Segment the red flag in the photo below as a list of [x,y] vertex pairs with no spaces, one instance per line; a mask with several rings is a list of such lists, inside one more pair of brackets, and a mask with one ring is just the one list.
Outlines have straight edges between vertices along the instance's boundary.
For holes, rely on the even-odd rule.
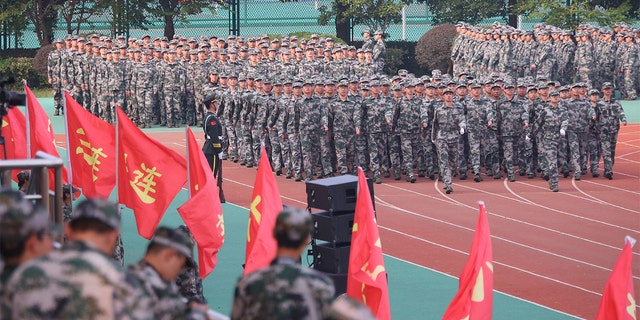
[[387,274],[384,264],[380,239],[370,192],[363,170],[358,168],[358,192],[355,211],[351,242],[347,282],[347,295],[365,304],[378,319],[382,320],[391,319],[388,292]]
[[[60,156],[56,148],[54,132],[50,119],[33,93],[25,83],[24,88],[26,93],[29,122],[29,129],[31,158],[35,157],[37,151],[43,151],[53,156],[60,158]],[[54,169],[49,169],[49,190],[55,190]],[[68,175],[66,167],[62,166],[62,177],[63,183],[68,183]]]
[[198,255],[200,276],[203,280],[215,267],[217,262],[217,254],[224,242],[224,222],[218,187],[206,159],[199,146],[190,128],[187,127],[187,138],[191,199],[184,203],[178,210],[182,218],[198,245]]
[[170,203],[180,190],[186,181],[186,163],[184,157],[157,141],[148,137],[133,123],[127,117],[121,109],[117,107],[118,139],[118,196],[120,202],[133,209],[139,234],[147,239],[151,238],[157,226]]
[[442,319],[468,319],[472,320],[477,319],[492,319],[493,281],[492,249],[490,235],[490,231],[484,203],[480,201],[480,212],[468,261],[459,279],[459,289],[445,313]]
[[636,307],[634,289],[632,275],[632,248],[636,240],[628,236],[624,238],[626,243],[612,271],[604,291],[597,316],[597,320],[636,320]]
[[115,127],[90,113],[76,102],[69,94],[65,91],[65,116],[67,120],[68,152],[70,165],[72,169],[72,181],[80,187],[87,198],[97,197],[108,198],[115,185],[116,152],[115,143]]
[[268,160],[266,154],[264,145],[261,151],[261,156],[254,185],[252,200],[250,207],[250,212],[246,248],[246,259],[243,276],[254,271],[268,266],[275,257],[277,249],[277,243],[272,234],[278,214],[283,208],[278,188]]
[[[7,109],[7,114],[2,121],[1,132],[5,139],[5,144],[7,156],[7,159],[27,159],[26,140],[26,119],[22,112],[17,107]],[[11,176],[13,180],[17,182],[17,174],[22,170],[12,170]],[[0,159],[4,159],[4,152],[0,152]]]

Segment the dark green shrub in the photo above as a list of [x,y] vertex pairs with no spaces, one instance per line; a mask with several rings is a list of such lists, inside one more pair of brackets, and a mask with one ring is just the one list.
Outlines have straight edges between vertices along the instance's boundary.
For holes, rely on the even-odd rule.
[[444,73],[450,73],[452,69],[451,52],[453,40],[456,35],[456,30],[454,24],[443,24],[433,28],[424,34],[417,43],[415,52],[417,63],[428,72],[435,69],[439,69]]
[[8,89],[21,90],[22,86],[21,80],[25,79],[31,88],[38,88],[44,86],[46,83],[46,79],[39,75],[35,70],[33,66],[33,58],[8,58],[0,60],[0,74],[7,75],[11,75],[16,78],[17,82]]

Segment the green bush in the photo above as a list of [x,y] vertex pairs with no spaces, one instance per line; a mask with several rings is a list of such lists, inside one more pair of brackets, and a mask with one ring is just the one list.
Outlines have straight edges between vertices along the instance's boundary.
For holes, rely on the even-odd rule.
[[435,69],[439,69],[444,73],[450,73],[452,69],[451,52],[453,40],[456,35],[456,30],[454,24],[442,24],[431,29],[422,36],[417,43],[415,51],[417,63],[423,68],[430,72]]
[[33,60],[35,59],[22,57],[23,58],[12,58],[0,59],[0,74],[13,76],[17,79],[17,83],[13,84],[9,89],[18,90],[22,90],[22,85],[21,81],[24,79],[27,80],[27,84],[32,88],[38,88],[46,85],[46,79],[37,73],[33,66]]

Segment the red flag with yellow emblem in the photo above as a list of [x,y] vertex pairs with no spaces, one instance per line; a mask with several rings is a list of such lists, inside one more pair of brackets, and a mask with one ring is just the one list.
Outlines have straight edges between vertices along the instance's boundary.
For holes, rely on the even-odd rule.
[[[18,108],[14,107],[7,110],[7,115],[3,117],[2,124],[2,130],[1,132],[5,139],[5,144],[7,156],[7,159],[27,159],[26,128],[26,119],[23,113]],[[11,176],[14,181],[18,182],[17,175],[21,170],[12,170]],[[0,159],[4,159],[4,152],[0,152]]]
[[117,107],[118,145],[118,196],[119,202],[133,209],[139,234],[147,239],[151,239],[156,228],[169,205],[186,181],[186,161],[181,155],[157,141],[146,136],[134,123],[130,121],[121,109]]
[[187,127],[187,149],[189,168],[189,178],[191,194],[191,198],[181,206],[178,210],[182,218],[198,245],[198,255],[200,276],[203,280],[215,267],[217,263],[217,254],[224,242],[224,219],[217,185],[207,161],[198,144],[190,128]]
[[371,196],[367,182],[362,168],[358,168],[358,189],[352,234],[347,281],[347,295],[365,304],[378,319],[382,320],[391,319],[388,291],[387,275],[384,263],[380,239]]
[[493,277],[492,250],[490,235],[490,231],[484,203],[479,202],[480,212],[474,237],[471,249],[467,263],[459,279],[459,289],[446,311],[442,319],[492,319]]
[[75,101],[69,94],[65,91],[65,115],[67,122],[67,129],[69,162],[72,169],[72,181],[80,187],[87,198],[95,197],[108,198],[115,186],[116,180],[116,171],[115,126],[93,115]]
[[[27,111],[29,123],[30,149],[30,154],[31,158],[35,158],[37,151],[43,151],[53,156],[60,158],[60,156],[57,150],[53,127],[50,119],[33,93],[25,82],[24,87],[27,99]],[[49,190],[55,190],[54,170],[53,168],[49,170]],[[62,166],[62,179],[63,183],[68,183],[68,173],[66,167]]]
[[596,320],[636,320],[636,304],[632,274],[632,248],[636,240],[628,236],[625,239],[625,245],[612,271],[604,291],[597,316]]
[[250,206],[250,210],[248,230],[246,246],[246,257],[243,275],[246,275],[254,271],[268,266],[275,257],[277,249],[277,243],[273,236],[273,231],[278,214],[283,208],[282,202],[277,184],[268,159],[264,146],[262,146],[261,155],[253,190],[252,201]]

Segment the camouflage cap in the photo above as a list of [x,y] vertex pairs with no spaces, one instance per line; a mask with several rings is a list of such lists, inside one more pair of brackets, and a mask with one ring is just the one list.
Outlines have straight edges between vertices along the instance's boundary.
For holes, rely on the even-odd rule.
[[367,306],[360,302],[350,297],[345,294],[342,294],[336,298],[333,302],[330,307],[329,315],[329,319],[356,320],[372,320],[376,319]]
[[43,231],[49,228],[48,215],[46,211],[39,206],[35,206],[28,200],[23,197],[22,193],[15,191],[4,191],[0,193],[0,230],[3,230],[0,234],[0,242],[9,241],[19,241],[23,240],[32,233]]
[[273,234],[276,239],[280,239],[291,242],[299,242],[303,241],[310,236],[314,228],[313,221],[310,212],[299,208],[289,207],[285,207],[279,214],[276,221]]
[[62,185],[62,189],[63,193],[68,193],[73,192],[74,194],[80,191],[79,189],[75,187],[68,183]]
[[447,89],[446,87],[443,91],[443,94],[450,93],[454,94],[452,93],[454,93],[452,89],[447,87]]
[[559,96],[559,94],[560,94],[558,90],[552,90],[551,92],[550,90],[549,96]]
[[605,89],[611,89],[613,88],[613,84],[610,82],[605,82],[606,83],[603,83],[602,87],[603,91]]
[[190,234],[186,232],[183,228],[177,227],[179,228],[173,229],[168,227],[162,226],[157,228],[151,241],[151,242],[155,243],[174,249],[189,259],[193,258],[193,252],[194,242],[191,238]]
[[295,88],[301,88],[303,86],[302,82],[296,81],[295,83],[294,81],[292,86]]
[[598,95],[600,94],[599,90],[595,89],[590,89],[588,93],[590,95]]
[[402,86],[399,84],[395,84],[397,85],[394,85],[391,87],[392,91],[400,91],[402,90]]
[[121,224],[121,218],[118,204],[104,199],[95,198],[93,199],[88,199],[81,202],[71,214],[71,221],[82,218],[95,219],[104,223],[114,229],[119,229]]

